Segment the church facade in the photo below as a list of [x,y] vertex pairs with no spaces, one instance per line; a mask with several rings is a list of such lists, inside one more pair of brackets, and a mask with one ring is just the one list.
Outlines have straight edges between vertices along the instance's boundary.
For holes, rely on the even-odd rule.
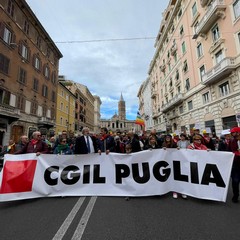
[[140,126],[135,124],[135,120],[127,120],[126,117],[126,107],[125,102],[121,93],[120,99],[118,103],[118,115],[117,113],[113,115],[114,116],[110,119],[101,119],[100,121],[101,127],[106,127],[109,131],[114,132],[122,132],[120,133],[131,131],[138,133],[141,131],[141,127]]

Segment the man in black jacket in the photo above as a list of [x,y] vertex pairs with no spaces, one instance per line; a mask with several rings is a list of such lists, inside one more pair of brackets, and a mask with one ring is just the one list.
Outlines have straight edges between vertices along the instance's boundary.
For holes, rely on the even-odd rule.
[[86,127],[82,129],[82,136],[76,138],[75,149],[74,153],[77,154],[84,154],[93,153],[97,153],[98,149],[97,143],[96,142],[96,138],[92,136],[90,136],[89,132],[89,128]]

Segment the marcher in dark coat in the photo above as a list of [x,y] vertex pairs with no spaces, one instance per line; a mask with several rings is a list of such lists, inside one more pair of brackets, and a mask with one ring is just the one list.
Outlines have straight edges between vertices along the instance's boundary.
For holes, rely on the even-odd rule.
[[158,144],[157,140],[155,136],[150,135],[148,139],[148,141],[146,145],[144,146],[144,150],[153,149],[159,149],[160,147]]
[[97,145],[96,138],[92,136],[90,136],[89,132],[89,128],[86,127],[82,129],[82,133],[83,135],[76,138],[74,153],[77,154],[82,154],[95,153],[99,150]]
[[231,136],[230,129],[228,130],[223,130],[221,134],[221,138],[218,144],[218,151],[229,151],[229,146],[231,138]]
[[229,150],[235,154],[233,163],[232,168],[231,176],[232,180],[232,186],[233,194],[232,201],[235,203],[239,202],[238,201],[239,193],[240,175],[240,127],[236,127],[232,129],[231,130],[232,138],[229,144]]
[[114,138],[110,135],[108,133],[108,129],[104,127],[102,128],[101,129],[101,133],[102,133],[101,137],[98,141],[99,145],[98,147],[99,147],[98,153],[105,152],[107,155],[110,152],[115,152],[115,143]]

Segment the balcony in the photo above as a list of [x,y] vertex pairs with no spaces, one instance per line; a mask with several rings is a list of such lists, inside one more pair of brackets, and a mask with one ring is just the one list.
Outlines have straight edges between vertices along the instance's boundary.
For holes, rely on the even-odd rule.
[[207,9],[205,14],[201,20],[196,28],[196,36],[202,35],[206,35],[206,33],[210,30],[213,25],[220,17],[223,18],[225,17],[225,13],[224,12],[227,7],[224,0],[216,0],[212,2],[212,3]]
[[151,93],[151,97],[152,99],[156,98],[157,94],[157,91],[156,90],[152,90]]
[[172,120],[178,117],[179,116],[176,112],[175,114],[172,114],[167,117],[169,118],[167,119]]
[[160,67],[160,69],[163,73],[165,71],[166,67],[165,63],[164,65],[163,63]]
[[20,117],[20,110],[13,107],[9,105],[0,103],[0,116],[8,119],[8,123],[11,124],[13,121],[17,121]]
[[239,56],[235,58],[233,58],[229,57],[225,58],[219,63],[207,72],[202,76],[202,83],[205,85],[209,85],[221,80],[227,76],[231,74],[231,72],[237,68],[240,64],[240,56]]
[[201,6],[204,7],[206,6],[209,0],[200,0]]
[[176,53],[177,49],[177,45],[175,44],[174,43],[170,49],[170,52],[172,56]]
[[38,122],[39,127],[44,127],[49,128],[54,127],[55,123],[54,120],[52,120],[46,117],[40,117],[38,121]]
[[156,110],[154,110],[152,114],[152,118],[155,119],[160,115],[160,112]]
[[181,93],[177,95],[173,98],[167,103],[162,106],[162,112],[164,113],[168,111],[178,105],[183,102],[184,98],[183,94]]

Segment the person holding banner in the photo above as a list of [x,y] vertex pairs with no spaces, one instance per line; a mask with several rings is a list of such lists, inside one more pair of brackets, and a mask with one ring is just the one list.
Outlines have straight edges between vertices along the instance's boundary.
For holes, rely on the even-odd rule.
[[231,175],[232,181],[232,186],[233,194],[232,201],[233,203],[237,203],[238,201],[239,193],[240,175],[240,127],[236,127],[232,128],[230,132],[231,132],[232,138],[230,141],[229,146],[229,150],[234,153],[234,158],[233,162]]
[[32,139],[20,150],[15,152],[15,154],[33,153],[37,153],[36,154],[38,157],[42,152],[42,154],[46,154],[49,153],[48,146],[44,141],[42,141],[41,137],[41,133],[38,131],[34,131],[32,135]]
[[82,130],[82,133],[83,135],[76,138],[74,153],[77,154],[82,154],[97,153],[98,149],[97,143],[96,141],[96,137],[92,136],[91,137],[89,133],[89,129],[88,127],[84,127]]
[[108,133],[108,129],[106,127],[102,127],[104,128],[101,128],[101,135],[102,133],[101,137],[98,142],[99,144],[99,148],[98,153],[101,154],[101,152],[105,152],[107,154],[110,152],[115,152],[115,143],[114,138],[110,135]]
[[193,149],[200,150],[209,150],[202,142],[203,140],[201,135],[200,134],[197,134],[193,135],[193,143],[192,143],[186,148],[190,149],[195,150]]

